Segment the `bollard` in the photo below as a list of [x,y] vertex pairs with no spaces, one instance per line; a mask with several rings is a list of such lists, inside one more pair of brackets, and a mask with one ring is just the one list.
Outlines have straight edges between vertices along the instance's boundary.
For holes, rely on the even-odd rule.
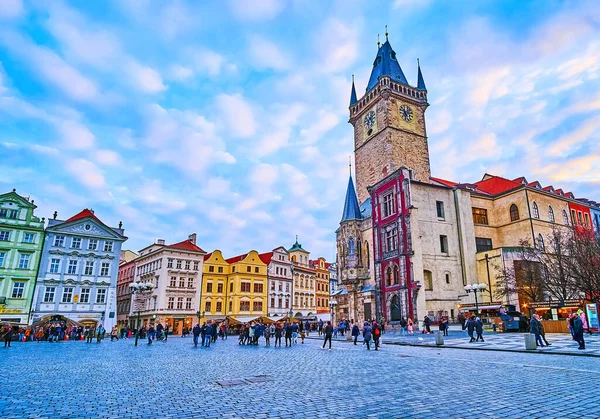
[[436,332],[435,341],[437,346],[441,346],[444,345],[444,341],[442,331],[438,331]]
[[528,350],[536,350],[536,344],[535,335],[533,334],[526,334],[524,335],[525,349]]

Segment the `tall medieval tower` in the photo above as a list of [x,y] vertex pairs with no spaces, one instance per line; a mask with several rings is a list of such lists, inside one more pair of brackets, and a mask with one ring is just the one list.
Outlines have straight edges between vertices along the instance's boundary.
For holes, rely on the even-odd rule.
[[386,36],[386,42],[379,47],[368,84],[364,96],[358,100],[353,80],[350,104],[350,122],[354,128],[355,150],[355,166],[358,201],[361,205],[369,196],[367,187],[373,185],[402,166],[412,170],[413,180],[430,183],[430,165],[424,113],[428,106],[427,99],[427,91],[419,65],[417,87],[410,86],[397,60],[396,55]]

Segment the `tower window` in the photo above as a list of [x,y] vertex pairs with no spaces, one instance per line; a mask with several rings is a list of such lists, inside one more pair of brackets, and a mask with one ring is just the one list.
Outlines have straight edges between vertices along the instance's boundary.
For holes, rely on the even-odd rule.
[[510,207],[510,219],[511,221],[515,221],[519,220],[519,212],[518,208],[516,204],[512,204]]
[[395,213],[394,196],[393,192],[391,192],[383,196],[382,211],[382,215],[384,218],[389,216]]
[[539,209],[537,204],[535,203],[537,202],[533,202],[533,206],[532,204],[533,210],[533,217],[537,219],[541,218],[540,217],[539,214]]
[[444,203],[441,201],[436,201],[436,203],[437,217],[440,218],[444,219],[445,218],[444,209]]
[[440,235],[440,249],[441,253],[443,253],[447,254],[448,252],[448,240],[446,235]]
[[550,205],[549,208],[549,220],[553,223],[555,222],[555,218],[553,209]]

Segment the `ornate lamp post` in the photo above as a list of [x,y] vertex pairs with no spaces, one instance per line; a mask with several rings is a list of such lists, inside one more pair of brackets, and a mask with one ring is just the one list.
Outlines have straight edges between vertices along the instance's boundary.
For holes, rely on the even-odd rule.
[[476,315],[479,316],[479,311],[477,295],[478,292],[482,292],[487,288],[487,284],[469,284],[464,287],[464,288],[467,293],[473,292],[475,297],[476,311]]
[[[135,346],[138,346],[139,333],[140,325],[140,317],[142,306],[147,299],[149,294],[154,288],[153,284],[145,283],[139,283],[133,282],[129,284],[132,297],[136,299],[135,304],[137,309],[137,324],[136,331]],[[136,294],[139,296],[136,298]]]

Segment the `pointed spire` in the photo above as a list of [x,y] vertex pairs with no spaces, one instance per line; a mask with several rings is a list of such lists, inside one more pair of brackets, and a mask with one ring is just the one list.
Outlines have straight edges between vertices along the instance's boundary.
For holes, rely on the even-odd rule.
[[377,35],[378,39],[377,44],[378,46],[378,50],[380,48],[381,42],[380,44],[379,34]]
[[354,75],[352,75],[352,86],[351,91],[350,106],[352,106],[357,103],[357,96],[354,81]]
[[417,57],[418,65],[418,74],[417,89],[422,90],[427,90],[424,81],[423,76],[421,71],[419,59]]
[[377,85],[380,77],[384,76],[388,76],[394,81],[408,86],[409,84],[396,58],[396,54],[388,40],[386,39],[385,43],[378,48],[377,55],[373,64],[373,68],[369,80],[366,90],[367,92]]
[[350,175],[349,180],[348,187],[345,201],[343,214],[341,222],[352,220],[361,220],[362,217],[352,178]]
[[385,25],[385,29],[386,29],[385,33],[386,39],[386,43],[388,40],[388,25]]

